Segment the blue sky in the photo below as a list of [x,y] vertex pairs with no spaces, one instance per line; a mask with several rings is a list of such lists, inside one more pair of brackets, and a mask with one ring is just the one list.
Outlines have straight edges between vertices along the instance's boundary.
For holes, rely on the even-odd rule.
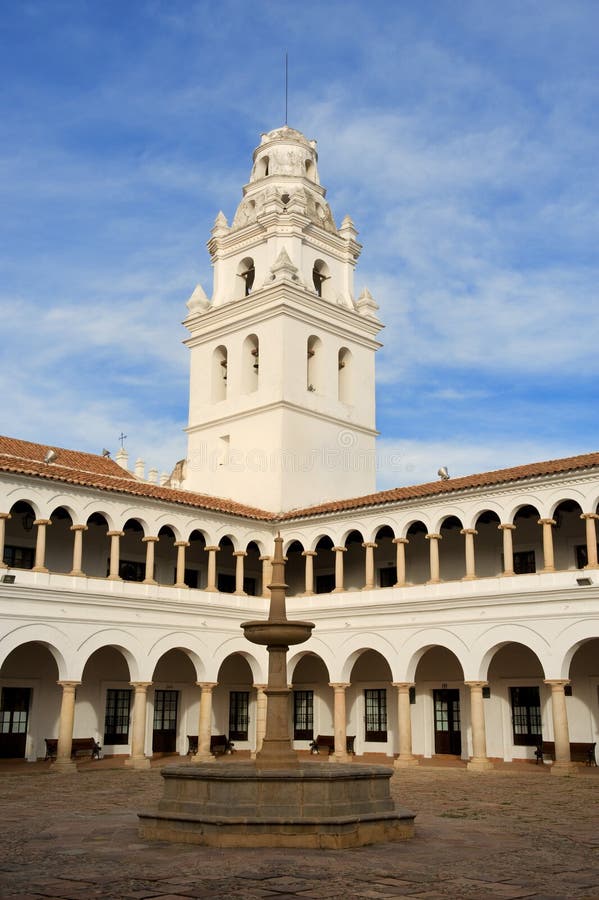
[[378,354],[378,427],[381,433],[381,487],[434,479],[441,463],[455,475],[596,450],[599,311],[599,5],[593,0],[458,0],[375,2],[224,2],[25,0],[2,4],[0,27],[0,274],[2,432],[36,441],[98,452],[105,446],[115,451],[123,429],[130,455],[167,472],[185,453],[188,363],[181,324],[186,301],[198,281],[210,294],[211,272],[205,242],[219,208],[232,219],[260,135],[284,120],[284,50],[290,55],[289,124],[319,141],[319,172],[338,224],[349,212],[365,245],[356,275],[357,292],[367,285],[380,307],[385,347]]

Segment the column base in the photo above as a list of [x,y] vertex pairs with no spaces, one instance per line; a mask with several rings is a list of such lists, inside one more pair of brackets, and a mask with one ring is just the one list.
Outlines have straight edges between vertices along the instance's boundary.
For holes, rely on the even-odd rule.
[[124,761],[124,765],[131,768],[138,769],[149,769],[151,765],[150,759],[147,757],[130,757]]
[[44,566],[35,566],[30,570],[34,572],[44,573],[48,573],[48,568]]
[[486,772],[494,770],[495,766],[487,757],[472,757],[467,764],[467,770],[481,772]]
[[586,570],[588,569],[595,570],[599,569],[599,563],[589,563],[582,568]]
[[181,589],[189,589],[189,586],[183,582],[183,583],[176,582],[174,585],[174,587]]
[[154,579],[144,579],[142,583],[144,584],[155,585],[157,584],[157,581]]
[[341,763],[348,764],[352,762],[352,757],[349,753],[344,753],[338,754],[334,753],[329,756],[329,762],[334,763]]
[[515,572],[513,571],[508,571],[501,573],[501,577],[510,577],[515,575]]
[[461,580],[463,581],[467,581],[476,580],[478,576],[474,575],[464,575]]
[[107,580],[118,581],[122,581],[122,580],[121,576],[117,575],[108,575],[107,578]]
[[433,584],[437,584],[441,583],[441,579],[440,578],[438,579],[430,579],[425,582],[425,584],[429,585]]
[[52,763],[50,767],[50,772],[56,774],[75,774],[77,771],[76,763],[70,759],[68,760],[57,760]]
[[579,768],[574,763],[567,761],[560,762],[556,761],[550,766],[550,775],[562,775],[564,776],[577,774]]
[[391,587],[397,588],[401,588],[407,586],[407,582],[403,581],[405,582],[397,582]]
[[554,573],[556,570],[554,566],[550,567],[544,567],[538,571],[541,574],[550,573]]
[[360,590],[365,591],[371,591],[375,589],[375,585],[373,584],[371,585],[366,585]]
[[247,596],[247,594],[244,590],[238,591],[237,590],[233,592],[234,597],[235,596]]
[[345,588],[341,587],[336,587],[330,592],[333,593],[340,593],[345,592]]
[[85,577],[85,573],[81,570],[71,570],[69,573],[70,576],[81,577]]
[[216,585],[207,585],[202,589],[206,592],[210,592],[217,593],[218,591]]
[[213,762],[217,759],[214,755],[208,752],[203,752],[192,755],[191,760],[192,763],[208,763]]
[[412,755],[408,756],[401,756],[401,755],[394,759],[393,766],[395,769],[411,767],[419,765],[419,760]]

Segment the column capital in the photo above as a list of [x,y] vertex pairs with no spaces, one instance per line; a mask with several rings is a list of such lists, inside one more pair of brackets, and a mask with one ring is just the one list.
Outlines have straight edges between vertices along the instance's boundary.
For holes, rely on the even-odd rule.
[[52,525],[52,520],[50,519],[35,519],[33,523],[34,526]]
[[484,680],[475,680],[471,681],[464,681],[464,685],[469,687],[472,691],[477,689],[481,690],[483,688],[488,686],[488,681]]
[[67,691],[71,690],[74,691],[76,687],[80,685],[82,681],[76,680],[72,680],[66,679],[64,680],[57,680],[57,684],[63,688],[63,690]]
[[496,527],[500,530],[507,530],[511,531],[516,530],[516,525],[515,525],[511,523],[501,523]]
[[345,552],[347,551],[347,547],[343,546],[334,546],[332,549],[333,551],[338,552]]
[[184,541],[175,541],[174,543],[174,547],[178,547],[176,548],[183,547],[187,548],[191,545],[189,541],[182,540]]
[[441,540],[443,536],[439,533],[428,533],[424,536],[426,540]]
[[477,535],[478,533],[479,532],[475,529],[471,528],[465,528],[460,530],[460,534],[465,535]]
[[272,560],[272,556],[268,555],[263,555],[259,556],[259,561],[261,562],[270,561]]
[[88,526],[85,524],[74,524],[70,526],[70,531],[76,532],[78,531],[83,532],[88,530]]
[[344,691],[349,687],[351,686],[351,683],[329,683],[329,687],[333,688],[336,691]]
[[6,513],[0,512],[0,519],[4,519],[7,520],[12,518],[12,517],[11,513]]
[[236,557],[245,557],[248,555],[246,551],[240,550],[236,551],[233,551],[233,556]]
[[570,678],[564,679],[544,679],[544,683],[549,686],[550,686],[552,690],[557,690],[561,687],[565,687],[566,685],[570,684]]
[[379,545],[375,542],[363,542],[362,545],[363,548],[371,548],[376,549]]
[[117,530],[113,531],[107,531],[106,534],[107,537],[120,537],[124,536],[125,532],[120,530]]
[[556,521],[554,519],[550,518],[540,518],[537,523],[537,524],[542,525],[547,525],[552,526],[556,525]]
[[221,548],[217,545],[208,545],[204,547],[205,552],[209,552],[212,551],[216,552],[220,551]]
[[142,539],[142,543],[155,543],[159,542],[160,538],[157,536],[144,536]]
[[[587,520],[595,520],[599,519],[599,514],[590,512],[588,513],[583,513],[580,515],[580,519]],[[3,514],[0,514],[1,518]]]
[[131,681],[130,684],[134,688],[136,693],[145,693],[149,687],[151,687],[153,683],[152,681]]
[[316,557],[317,555],[317,551],[311,550],[305,550],[300,554],[304,557]]
[[252,687],[256,690],[259,691],[263,691],[268,687],[267,683],[253,683]]
[[399,692],[408,692],[410,688],[415,687],[415,682],[391,682],[392,686],[398,689]]
[[409,539],[400,537],[392,539],[392,543],[397,545],[400,544],[406,545],[409,544]]
[[206,691],[208,692],[213,690],[218,684],[218,682],[196,681],[196,685],[202,689],[202,691]]

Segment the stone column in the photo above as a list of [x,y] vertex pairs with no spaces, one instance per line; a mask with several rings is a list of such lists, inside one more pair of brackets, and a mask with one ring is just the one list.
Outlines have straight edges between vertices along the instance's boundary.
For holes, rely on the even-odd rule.
[[7,564],[3,561],[5,542],[5,521],[11,518],[11,513],[0,513],[0,568],[7,568]]
[[72,571],[69,574],[76,576],[82,576],[85,574],[82,569],[82,560],[83,544],[82,542],[83,532],[88,530],[88,526],[84,524],[74,524],[69,528],[74,534]]
[[209,554],[208,559],[207,583],[205,589],[206,591],[217,592],[216,579],[216,553],[220,550],[220,546],[207,546],[203,549]]
[[543,548],[544,564],[542,572],[551,572],[555,571],[553,542],[552,527],[556,524],[555,520],[548,518],[538,520],[538,524],[543,526]]
[[244,559],[247,555],[246,551],[234,551],[233,554],[236,560],[235,585],[234,595],[245,596],[247,595],[243,588],[244,576]]
[[474,537],[478,532],[474,529],[463,529],[459,532],[465,537],[465,575],[462,580],[472,580],[476,578],[475,554],[474,545]]
[[256,754],[261,750],[266,730],[267,700],[267,696],[265,692],[267,684],[254,684],[257,693],[256,698],[256,725],[255,750],[251,752],[251,757],[255,758]]
[[314,559],[317,555],[317,551],[304,550],[301,555],[305,558],[305,585],[304,596],[309,596],[314,594],[314,569],[313,567]]
[[110,559],[110,563],[109,580],[121,580],[119,573],[120,547],[120,538],[124,535],[124,531],[108,531],[106,536],[111,538]]
[[429,543],[430,565],[430,577],[427,583],[432,584],[440,582],[439,546],[439,541],[443,538],[439,533],[430,533],[425,536]]
[[72,680],[61,680],[57,682],[61,687],[62,691],[56,761],[52,764],[51,771],[59,773],[71,773],[76,772],[76,764],[71,758],[75,705],[76,688],[81,682]]
[[215,757],[211,752],[210,747],[212,716],[212,693],[217,684],[212,682],[196,682],[201,689],[198,731],[198,748],[197,753],[193,755],[192,762],[208,762],[213,761]]
[[586,529],[587,565],[583,568],[597,568],[599,564],[598,561],[597,550],[596,521],[599,517],[596,513],[584,513],[579,517],[584,520]]
[[569,679],[546,679],[545,683],[551,687],[551,701],[555,750],[555,761],[551,768],[551,774],[571,774],[576,771],[576,766],[571,762],[568,720],[564,687],[569,683]]
[[346,690],[350,685],[346,683],[332,683],[329,685],[334,691],[334,753],[330,760],[336,762],[351,762],[351,756],[347,753],[346,744]]
[[345,591],[344,584],[344,578],[343,555],[347,549],[346,547],[336,547],[332,548],[335,552],[335,588],[333,589],[333,593]]
[[37,526],[37,531],[35,557],[35,564],[32,571],[41,572],[47,572],[48,570],[45,565],[46,533],[46,527],[52,524],[51,520],[47,519],[40,519],[34,521],[33,525]]
[[270,597],[270,591],[268,585],[270,584],[272,577],[272,572],[271,557],[268,555],[263,555],[258,558],[262,563],[262,596],[268,598]]
[[516,528],[515,524],[505,523],[498,524],[498,529],[502,531],[503,539],[503,547],[504,567],[503,576],[510,576],[514,575],[513,560],[513,550],[512,533]]
[[362,590],[374,590],[375,584],[374,550],[379,546],[373,542],[363,542],[362,547],[366,549],[365,560],[365,584]]
[[415,685],[411,682],[392,683],[397,690],[397,699],[399,742],[399,755],[394,761],[394,768],[401,768],[418,765],[420,761],[412,754],[412,730],[411,726],[410,689]]
[[190,545],[190,543],[186,541],[177,541],[173,544],[177,548],[176,577],[175,586],[179,588],[188,588],[185,582],[185,560],[186,550]]
[[125,765],[138,769],[145,769],[150,768],[150,759],[145,754],[146,721],[147,711],[147,691],[153,682],[131,682],[135,692],[132,713],[131,756],[125,760]]
[[155,545],[159,540],[159,536],[146,536],[142,538],[142,543],[146,543],[146,554],[145,573],[144,584],[155,584],[157,583],[154,577],[155,561]]
[[405,548],[409,541],[407,538],[396,538],[392,541],[396,546],[396,580],[395,587],[403,587],[406,583],[406,571]]
[[488,685],[486,681],[471,681],[464,684],[470,688],[470,713],[472,733],[472,742],[473,754],[467,765],[468,770],[484,772],[494,769],[493,763],[487,758],[486,743],[486,734],[484,708],[484,702],[481,690]]

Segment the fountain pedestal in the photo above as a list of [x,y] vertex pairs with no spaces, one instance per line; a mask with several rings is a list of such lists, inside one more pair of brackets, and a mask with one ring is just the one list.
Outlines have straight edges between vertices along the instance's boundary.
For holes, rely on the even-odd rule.
[[391,767],[336,763],[301,763],[291,744],[288,721],[287,651],[290,645],[303,643],[310,637],[314,623],[286,620],[282,538],[275,539],[269,620],[246,622],[241,625],[248,641],[266,646],[269,654],[266,732],[261,749],[253,762],[176,765],[163,768],[164,794],[156,810],[139,814],[141,836],[150,839],[224,847],[285,847],[341,849],[381,842],[404,840],[413,836],[414,813],[396,808],[391,796],[389,782],[394,773]]

